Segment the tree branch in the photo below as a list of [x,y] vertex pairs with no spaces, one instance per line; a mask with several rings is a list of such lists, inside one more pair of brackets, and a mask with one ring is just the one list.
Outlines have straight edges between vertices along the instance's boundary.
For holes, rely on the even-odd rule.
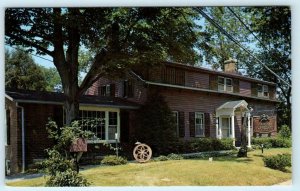
[[49,54],[48,55],[53,57],[54,56],[53,51],[49,51],[49,50],[37,44],[25,39],[13,34],[7,34],[7,36],[8,36],[14,40],[18,41],[27,45],[35,48],[45,53],[45,54]]
[[107,53],[108,52],[104,49],[102,49],[96,56],[94,61],[89,71],[85,77],[79,88],[79,95],[80,95],[96,81],[100,78],[100,74],[103,74],[105,71],[105,65]]

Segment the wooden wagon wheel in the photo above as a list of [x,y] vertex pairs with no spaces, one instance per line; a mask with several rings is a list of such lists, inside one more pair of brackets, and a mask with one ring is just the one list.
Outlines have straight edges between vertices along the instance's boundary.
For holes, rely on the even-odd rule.
[[148,145],[144,144],[139,144],[134,148],[133,153],[135,160],[136,160],[141,163],[143,163],[149,161],[152,156],[152,151],[150,147]]

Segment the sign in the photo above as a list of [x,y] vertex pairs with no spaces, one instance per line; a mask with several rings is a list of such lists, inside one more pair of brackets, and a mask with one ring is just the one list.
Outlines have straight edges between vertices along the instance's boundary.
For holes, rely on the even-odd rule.
[[74,140],[70,147],[70,152],[87,152],[87,141],[85,139],[81,138],[78,138]]
[[260,116],[253,117],[253,132],[256,133],[270,133],[276,131],[276,117],[274,116],[270,117],[267,115],[264,114]]

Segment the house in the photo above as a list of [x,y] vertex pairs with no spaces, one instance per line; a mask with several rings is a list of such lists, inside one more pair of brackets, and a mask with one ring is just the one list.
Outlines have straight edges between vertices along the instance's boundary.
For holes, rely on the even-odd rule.
[[[55,121],[60,128],[64,123],[63,104],[65,97],[62,93],[48,92],[41,92],[25,90],[6,90],[5,100],[6,118],[6,133],[5,158],[6,174],[13,174],[25,171],[29,165],[45,157],[46,155],[45,150],[53,145],[53,141],[48,138],[46,127],[49,118]],[[138,104],[122,99],[115,97],[102,97],[85,95],[80,98],[80,118],[93,118],[97,116],[104,120],[97,127],[89,130],[93,131],[102,140],[88,140],[93,143],[104,142],[115,142],[115,133],[119,133],[118,140],[119,141],[127,140],[125,136],[128,134],[128,123],[130,120],[127,113],[131,110],[135,110],[139,108]],[[92,151],[96,148],[89,145],[87,150]]]
[[[140,105],[144,104],[151,92],[158,92],[164,97],[172,111],[176,121],[177,128],[175,132],[179,139],[187,140],[205,137],[220,138],[234,138],[233,145],[240,146],[242,126],[246,127],[248,138],[248,146],[251,146],[250,140],[252,136],[256,137],[275,136],[277,131],[276,96],[276,87],[275,83],[263,81],[238,74],[235,67],[236,60],[227,60],[224,71],[218,71],[171,62],[165,62],[154,67],[137,67],[128,72],[124,78],[115,79],[101,78],[90,87],[80,99],[80,119],[97,118],[103,119],[101,123],[93,130],[98,140],[88,140],[88,151],[92,153],[99,153],[96,145],[102,142],[114,143],[116,137],[120,143],[129,143],[135,130],[135,121]],[[45,157],[44,149],[48,148],[53,144],[51,140],[47,138],[47,131],[45,127],[49,117],[56,121],[60,127],[64,124],[64,116],[63,103],[65,99],[64,95],[60,93],[17,90],[6,90],[5,108],[6,112],[6,146],[5,154],[6,172],[11,174],[23,171],[34,162]],[[88,126],[82,128],[91,130]]]
[[[241,141],[241,133],[243,125],[247,127],[248,142],[248,146],[251,146],[250,137],[258,137],[275,136],[277,131],[277,121],[276,106],[279,102],[276,99],[276,84],[272,82],[263,81],[238,74],[236,68],[236,60],[230,59],[225,62],[224,71],[217,71],[204,68],[185,65],[180,63],[166,62],[158,66],[149,68],[145,67],[136,67],[123,79],[113,79],[101,78],[96,82],[87,90],[86,94],[91,95],[120,97],[136,103],[143,104],[147,99],[147,95],[154,91],[158,92],[163,96],[172,110],[177,122],[177,126],[176,133],[178,137],[186,140],[204,137],[221,138],[234,138],[234,146],[239,146]],[[129,134],[134,133],[134,126],[129,126]],[[129,114],[135,116],[133,111]]]

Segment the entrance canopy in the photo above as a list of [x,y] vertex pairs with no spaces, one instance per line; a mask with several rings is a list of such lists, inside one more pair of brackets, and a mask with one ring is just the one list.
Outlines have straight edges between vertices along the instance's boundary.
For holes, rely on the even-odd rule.
[[237,111],[243,112],[248,111],[250,110],[247,108],[248,104],[245,100],[238,100],[236,101],[230,101],[225,103],[216,109],[216,116],[218,117],[222,115],[225,115],[234,116],[234,112]]

